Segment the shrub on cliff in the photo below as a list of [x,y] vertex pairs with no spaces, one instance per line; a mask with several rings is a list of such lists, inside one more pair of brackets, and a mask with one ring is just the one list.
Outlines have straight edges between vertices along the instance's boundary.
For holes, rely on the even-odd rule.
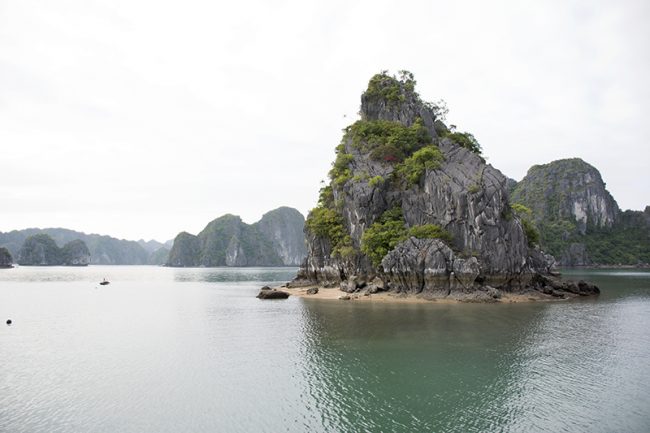
[[372,224],[363,234],[361,238],[361,251],[368,256],[375,267],[379,266],[384,256],[395,247],[398,243],[407,238],[408,232],[406,228],[401,209],[396,207],[383,213],[379,220]]
[[439,225],[433,224],[425,224],[411,227],[408,231],[408,236],[410,236],[422,239],[432,238],[433,239],[440,239],[448,243],[452,241],[452,237],[450,233],[443,229]]
[[455,143],[479,155],[483,154],[482,153],[482,148],[480,144],[475,137],[471,133],[465,132],[447,132],[442,136],[451,140]]
[[539,244],[540,235],[534,224],[532,220],[532,211],[527,207],[518,203],[514,203],[510,206],[515,213],[520,219],[529,245],[531,246]]
[[352,155],[345,152],[344,146],[342,144],[336,147],[336,158],[328,175],[333,182],[335,186],[341,186],[352,177],[351,171],[349,167],[350,162],[354,159]]
[[346,129],[346,135],[351,138],[354,147],[370,154],[371,159],[392,163],[399,162],[417,150],[432,143],[432,138],[422,123],[421,119],[417,119],[412,125],[408,127],[398,122],[382,120],[361,120],[357,121]]
[[423,174],[428,170],[438,169],[445,158],[437,146],[429,145],[418,150],[409,157],[405,159],[402,163],[397,166],[396,171],[397,175],[402,179],[406,180],[407,184],[412,185],[418,183]]
[[400,242],[410,237],[440,239],[446,242],[451,242],[452,238],[450,234],[438,225],[432,224],[419,225],[408,228],[406,227],[401,208],[395,207],[384,212],[381,217],[366,230],[361,238],[361,251],[368,256],[375,267],[379,266],[383,258]]
[[339,255],[348,256],[352,254],[351,247],[351,240],[343,223],[343,219],[336,210],[321,206],[312,209],[305,222],[307,229],[313,234],[323,238],[327,238],[330,242],[333,255]]
[[390,104],[396,104],[405,100],[404,93],[416,93],[414,92],[416,82],[412,73],[405,70],[399,71],[399,77],[393,75],[389,75],[386,71],[382,71],[371,78],[365,93],[365,97],[380,99]]

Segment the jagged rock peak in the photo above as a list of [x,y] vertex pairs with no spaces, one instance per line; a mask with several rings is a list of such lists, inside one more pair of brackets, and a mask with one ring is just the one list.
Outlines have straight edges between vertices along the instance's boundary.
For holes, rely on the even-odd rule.
[[585,234],[588,226],[597,227],[611,227],[617,220],[620,214],[620,210],[615,200],[607,190],[600,173],[596,168],[579,158],[573,158],[554,161],[547,164],[532,166],[525,177],[516,185],[512,194],[512,201],[524,204],[532,210],[536,219],[549,221],[564,220],[575,220],[580,233]]
[[416,82],[412,73],[405,71],[400,71],[399,76],[389,75],[385,70],[371,78],[369,82],[368,87],[361,97],[361,104],[360,115],[362,120],[381,120],[397,122],[410,127],[417,119],[421,119],[423,123],[432,134],[433,138],[437,137],[434,125],[439,109],[436,105],[423,102],[415,89]]

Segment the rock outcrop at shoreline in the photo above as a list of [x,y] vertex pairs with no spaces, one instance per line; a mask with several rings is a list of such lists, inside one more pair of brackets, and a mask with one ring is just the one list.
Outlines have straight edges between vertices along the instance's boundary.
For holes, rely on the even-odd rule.
[[346,129],[341,144],[337,147],[329,184],[321,190],[318,206],[310,212],[304,227],[308,243],[308,256],[291,286],[311,285],[340,286],[344,291],[353,292],[372,285],[383,290],[413,294],[427,293],[445,296],[482,290],[491,287],[513,292],[544,287],[537,276],[550,276],[555,260],[537,248],[530,232],[510,204],[508,191],[509,181],[503,174],[485,162],[479,144],[471,134],[458,132],[447,127],[442,121],[443,107],[424,102],[415,91],[415,81],[411,73],[402,71],[399,78],[382,73],[373,77],[361,99],[361,119]]
[[256,297],[259,299],[287,299],[290,295],[288,292],[268,287],[269,286],[263,286],[260,291]]

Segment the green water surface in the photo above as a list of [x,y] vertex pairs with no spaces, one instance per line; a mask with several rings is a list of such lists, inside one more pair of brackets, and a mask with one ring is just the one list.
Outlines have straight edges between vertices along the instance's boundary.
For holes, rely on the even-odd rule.
[[[14,324],[0,327],[0,432],[10,432],[412,432],[650,432],[650,273],[639,271],[565,271],[573,277],[590,279],[604,290],[600,297],[550,303],[506,304],[385,304],[291,298],[285,301],[260,301],[254,297],[260,285],[290,280],[296,269],[174,269],[150,267],[94,267],[82,268],[21,268],[0,272],[0,319],[12,317]],[[113,283],[103,287],[95,284],[106,276]]]

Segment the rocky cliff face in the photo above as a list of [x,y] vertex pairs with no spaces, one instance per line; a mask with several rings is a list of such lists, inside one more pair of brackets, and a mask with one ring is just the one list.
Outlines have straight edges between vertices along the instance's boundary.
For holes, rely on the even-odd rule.
[[[266,214],[259,222],[251,225],[244,223],[239,216],[225,215],[212,221],[196,236],[186,233],[179,234],[175,240],[169,255],[167,266],[183,267],[254,266],[271,266],[294,265],[301,262],[304,257],[304,237],[303,233],[304,218],[297,210],[289,208],[280,208]],[[301,253],[300,244],[303,245]]]
[[293,285],[310,284],[338,285],[351,292],[369,284],[401,292],[418,293],[422,292],[451,294],[455,292],[480,290],[488,285],[510,290],[518,290],[533,284],[535,274],[549,272],[554,260],[530,246],[521,222],[511,209],[508,198],[507,179],[480,156],[480,147],[471,134],[451,132],[437,117],[437,107],[422,101],[414,89],[415,81],[407,72],[398,79],[384,74],[373,77],[361,99],[361,120],[347,128],[330,173],[331,183],[321,191],[320,205],[310,213],[306,223],[308,256]]
[[307,255],[304,233],[303,234],[305,220],[303,215],[295,209],[287,207],[281,207],[263,215],[260,221],[256,223],[259,230],[262,235],[271,241],[274,250],[280,257],[284,265],[289,266],[299,266]]
[[52,266],[56,265],[71,266],[87,266],[90,262],[90,253],[85,243],[80,240],[76,240],[69,242],[62,247],[64,248],[59,248],[56,243],[49,235],[41,233],[28,237],[23,244],[20,250],[18,258],[18,264],[25,266]]
[[555,161],[544,165],[536,165],[530,168],[526,176],[515,187],[512,194],[512,201],[522,203],[531,209],[536,219],[541,220],[568,220],[575,221],[578,231],[582,234],[586,233],[588,226],[600,228],[612,226],[616,221],[620,212],[617,203],[606,188],[599,171],[589,164],[578,158]]
[[551,162],[549,164],[533,166],[522,180],[516,184],[511,196],[513,202],[520,203],[531,209],[534,221],[540,233],[541,246],[558,258],[558,263],[563,266],[613,265],[634,265],[650,263],[650,210],[621,212],[615,200],[607,190],[600,173],[597,169],[580,159],[575,158]]
[[11,255],[7,249],[5,248],[0,247],[0,268],[9,268],[13,267],[13,259]]

